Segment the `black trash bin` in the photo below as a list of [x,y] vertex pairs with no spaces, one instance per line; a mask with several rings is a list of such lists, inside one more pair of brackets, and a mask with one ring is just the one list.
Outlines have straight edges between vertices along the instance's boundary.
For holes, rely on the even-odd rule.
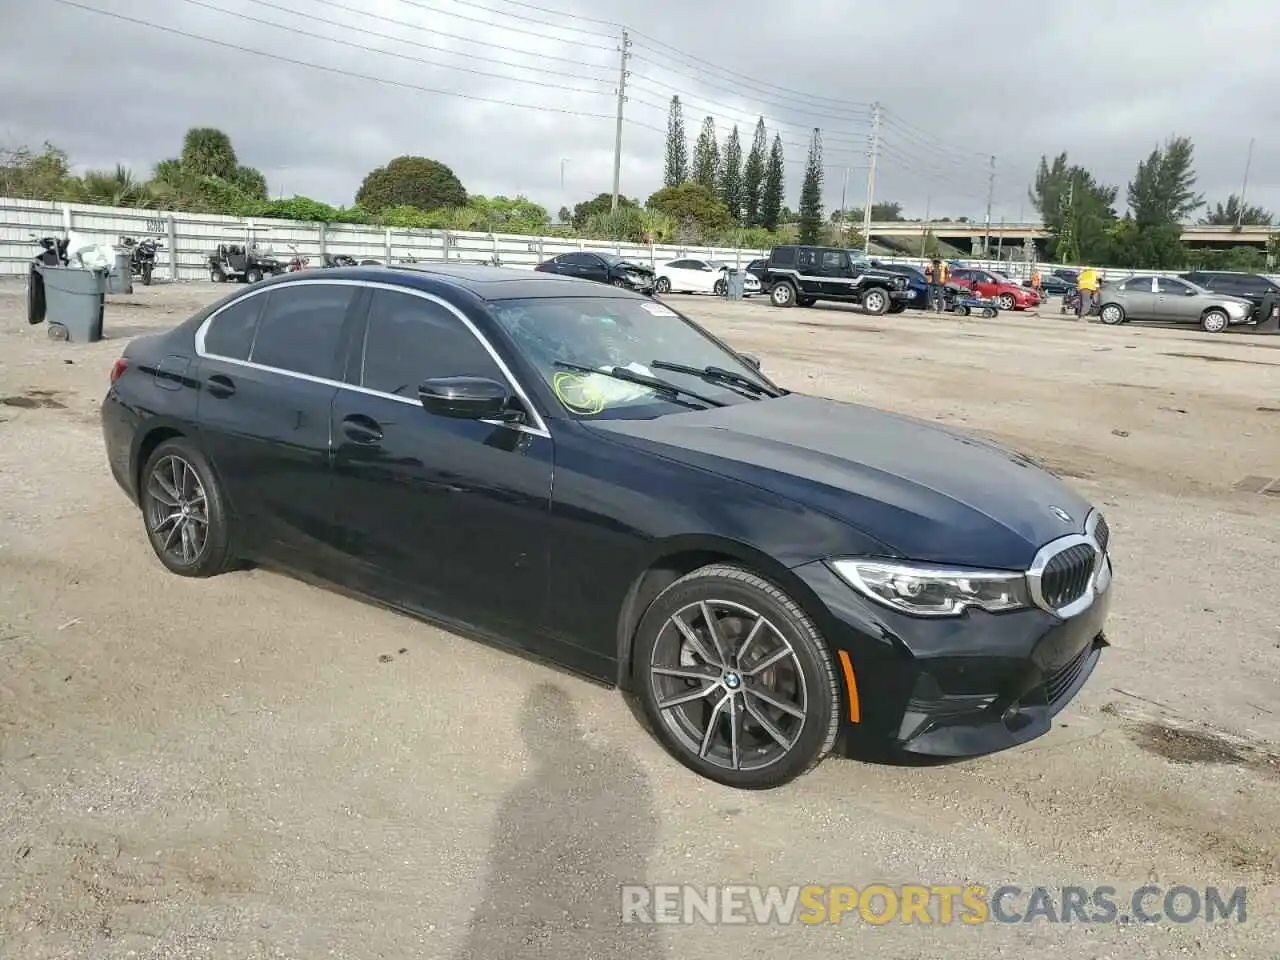
[[[40,275],[45,318],[49,322],[49,338],[76,342],[96,342],[102,338],[107,272],[105,268],[89,268],[35,265],[34,270]],[[40,322],[32,319],[32,296],[29,291],[29,321]]]

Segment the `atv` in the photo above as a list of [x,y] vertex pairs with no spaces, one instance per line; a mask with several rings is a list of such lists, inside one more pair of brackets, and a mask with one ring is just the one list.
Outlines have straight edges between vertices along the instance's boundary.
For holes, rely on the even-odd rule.
[[232,281],[244,283],[255,283],[267,276],[275,276],[286,272],[288,265],[283,261],[267,255],[255,243],[247,249],[242,244],[218,244],[215,251],[208,258],[211,281],[217,283]]

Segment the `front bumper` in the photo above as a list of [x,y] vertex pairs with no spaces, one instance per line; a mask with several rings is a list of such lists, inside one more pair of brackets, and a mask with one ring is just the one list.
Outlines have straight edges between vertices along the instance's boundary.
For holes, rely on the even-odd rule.
[[1111,595],[1109,587],[1084,612],[1065,620],[1035,608],[993,616],[973,609],[961,617],[932,619],[912,617],[879,607],[861,596],[823,562],[813,562],[795,570],[822,605],[816,613],[834,656],[843,661],[845,653],[852,671],[854,692],[846,692],[842,751],[847,755],[868,759],[902,759],[907,756],[943,758],[973,757],[1008,749],[1041,736],[1051,728],[1052,720],[1084,686],[1108,644],[1103,633]]

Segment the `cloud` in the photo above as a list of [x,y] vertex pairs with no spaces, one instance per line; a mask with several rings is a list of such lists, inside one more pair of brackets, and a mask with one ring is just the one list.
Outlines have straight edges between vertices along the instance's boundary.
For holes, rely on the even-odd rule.
[[[1096,2],[1044,6],[1019,0],[911,0],[887,6],[811,0],[802,13],[758,0],[698,4],[669,0],[324,0],[74,0],[88,7],[230,45],[220,46],[50,1],[8,5],[0,52],[0,92],[6,104],[0,139],[34,144],[52,140],[84,168],[125,164],[141,172],[176,152],[188,126],[217,126],[230,134],[242,161],[263,169],[274,192],[349,204],[364,174],[399,154],[423,154],[449,164],[472,193],[525,193],[553,210],[612,188],[619,21],[633,24],[623,143],[622,190],[642,199],[660,184],[667,103],[680,94],[690,138],[709,114],[723,137],[736,122],[745,145],[760,114],[786,144],[789,202],[796,204],[810,130],[823,129],[827,209],[864,202],[872,101],[884,106],[875,199],[900,201],[914,215],[982,217],[986,207],[990,155],[996,155],[993,217],[1034,217],[1025,195],[1039,157],[1064,151],[1122,192],[1137,162],[1172,133],[1190,135],[1196,143],[1199,187],[1213,201],[1239,191],[1249,139],[1256,138],[1248,200],[1280,208],[1280,147],[1274,91],[1280,87],[1280,64],[1260,53],[1280,39],[1280,20],[1266,0]],[[286,60],[325,65],[329,73]]]

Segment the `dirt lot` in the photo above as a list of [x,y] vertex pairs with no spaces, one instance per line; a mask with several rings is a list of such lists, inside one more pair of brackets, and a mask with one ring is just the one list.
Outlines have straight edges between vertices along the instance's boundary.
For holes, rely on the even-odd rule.
[[[261,569],[196,583],[165,574],[104,463],[96,409],[125,338],[167,327],[220,291],[204,284],[149,288],[109,302],[106,341],[95,345],[54,344],[23,321],[22,286],[0,281],[0,957],[419,957],[678,958],[807,956],[1117,958],[1189,956],[1276,958],[1280,932],[1280,624],[1280,497],[1258,492],[1280,474],[1280,340],[1074,323],[1051,314],[986,321],[907,315],[874,319],[843,308],[780,311],[761,304],[672,297],[793,389],[858,400],[991,433],[1067,475],[1109,510],[1117,561],[1112,650],[1051,735],[1023,749],[969,763],[917,770],[832,761],[787,790],[745,796],[697,780],[661,753],[614,692]],[[1135,888],[1144,884],[1249,887],[1247,924],[880,926],[618,928],[618,883],[966,883]]]

